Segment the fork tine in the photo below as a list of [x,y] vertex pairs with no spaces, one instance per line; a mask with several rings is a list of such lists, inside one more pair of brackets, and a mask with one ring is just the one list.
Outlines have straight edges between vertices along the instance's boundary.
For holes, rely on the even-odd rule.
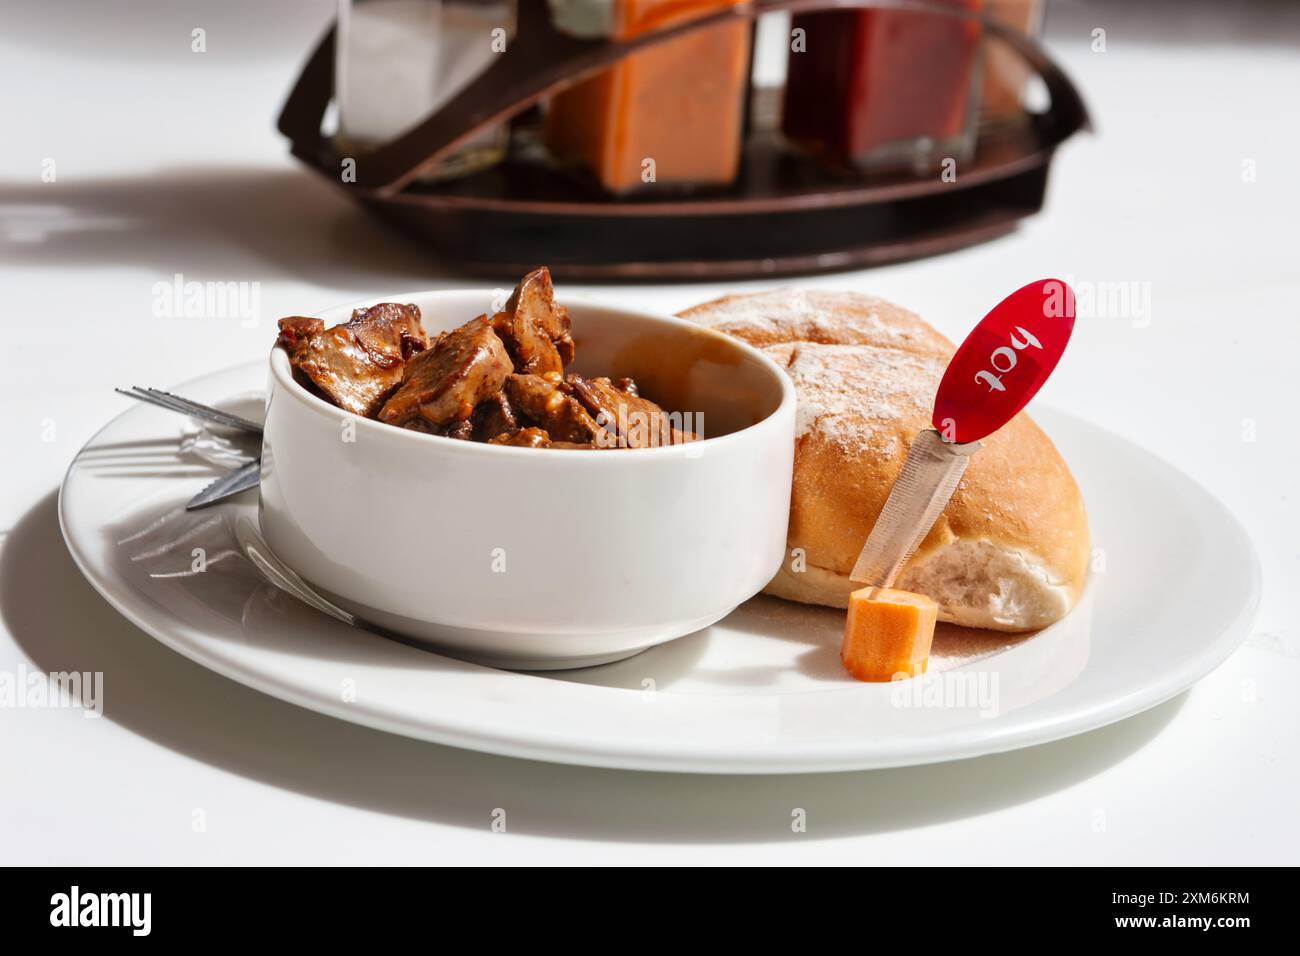
[[181,407],[160,397],[151,394],[144,390],[136,387],[129,389],[114,388],[116,392],[125,396],[172,411],[183,411]]
[[215,417],[224,418],[237,427],[258,431],[262,430],[258,424],[233,413],[218,409],[166,391],[151,388],[146,390],[149,394],[162,397],[179,405]]
[[145,388],[139,390],[160,402],[169,404],[179,409],[191,410],[201,412],[214,418],[237,419],[232,414],[202,404],[158,389]]
[[[182,402],[162,394],[155,393],[150,390],[136,387],[129,391],[119,391],[127,396],[170,410],[185,414],[193,413],[194,409]],[[224,415],[212,416],[224,418]]]
[[169,406],[182,413],[186,413],[198,418],[208,420],[218,424],[252,433],[261,434],[262,428],[256,423],[235,415],[222,412],[205,405],[183,401],[179,401]]
[[161,390],[132,386],[131,390],[113,389],[120,394],[176,412],[191,415],[230,427],[258,434],[262,432],[261,426],[245,418]]
[[234,427],[240,428],[251,431],[261,431],[261,427],[249,420],[237,415],[159,389],[148,388],[142,390],[147,394],[164,401],[172,403],[177,408],[191,411],[195,414],[208,417],[214,420],[223,421]]

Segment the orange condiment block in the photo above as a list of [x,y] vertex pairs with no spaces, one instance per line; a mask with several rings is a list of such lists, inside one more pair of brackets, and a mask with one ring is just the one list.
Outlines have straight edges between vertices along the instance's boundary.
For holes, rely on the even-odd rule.
[[937,619],[937,604],[930,597],[898,589],[867,587],[853,592],[850,596],[841,659],[849,673],[860,681],[887,682],[900,675],[910,677],[925,673]]
[[[591,170],[606,189],[619,194],[646,184],[646,160],[653,160],[654,183],[730,183],[738,168],[745,98],[747,94],[751,30],[749,21],[736,21],[694,32],[632,56],[617,65],[554,96],[547,115],[547,142],[559,159],[577,161]],[[614,37],[624,39],[742,2],[738,0],[623,0],[617,3]]]

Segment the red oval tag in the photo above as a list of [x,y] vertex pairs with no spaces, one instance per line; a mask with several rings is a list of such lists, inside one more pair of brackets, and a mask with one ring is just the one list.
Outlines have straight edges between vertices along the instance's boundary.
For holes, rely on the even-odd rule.
[[950,362],[937,391],[931,423],[946,440],[961,443],[980,440],[1006,424],[1031,400],[1057,365],[1072,333],[1075,316],[1075,297],[1071,288],[1060,279],[1043,279],[1017,290],[992,309],[966,338]]

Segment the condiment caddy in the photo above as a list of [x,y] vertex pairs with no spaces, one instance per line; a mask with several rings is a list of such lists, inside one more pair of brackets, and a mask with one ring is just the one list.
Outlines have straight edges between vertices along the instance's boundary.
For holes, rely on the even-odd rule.
[[[344,128],[331,135],[321,129],[336,86],[336,28],[324,36],[288,98],[278,123],[296,156],[376,212],[419,236],[432,255],[457,271],[497,277],[548,261],[558,278],[708,278],[808,272],[866,266],[939,253],[1003,235],[1040,208],[1055,147],[1089,123],[1079,92],[1036,42],[1015,28],[958,0],[757,0],[751,3],[698,3],[691,19],[652,17],[656,4],[635,4],[641,18],[626,16],[596,36],[557,27],[545,4],[519,3],[515,19],[492,35],[503,46],[482,71],[400,134],[359,148],[353,137],[356,90],[343,95]],[[818,126],[812,113],[814,60],[792,55],[786,89],[749,88],[749,39],[755,17],[782,11],[793,13],[793,34],[815,45],[852,27],[861,43],[840,53],[898,49],[899,24],[936,21],[925,42],[946,38],[957,67],[977,74],[983,62],[968,43],[972,31],[997,38],[1005,72],[1008,53],[1041,78],[1051,104],[1042,112],[1019,111],[1018,122],[976,122],[977,99],[937,103],[934,115],[953,136],[913,135],[925,130],[841,96],[848,112]],[[462,158],[497,142],[504,151],[464,173]],[[884,101],[859,70],[840,82]],[[891,73],[917,93],[902,63],[895,55]],[[843,134],[854,149],[826,148]],[[875,51],[863,63],[891,62]],[[665,77],[686,81],[676,93]]]

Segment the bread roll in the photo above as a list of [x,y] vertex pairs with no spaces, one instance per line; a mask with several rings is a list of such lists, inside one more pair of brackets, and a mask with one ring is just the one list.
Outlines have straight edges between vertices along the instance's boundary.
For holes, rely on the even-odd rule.
[[[756,294],[728,296],[684,311],[681,316],[735,336],[761,348],[790,374],[799,397],[788,559],[765,593],[801,602],[846,608],[850,592],[860,586],[848,577],[896,479],[914,436],[929,425],[933,398],[954,346],[914,314],[868,295],[822,291],[778,290]],[[1063,617],[1076,603],[1085,579],[1090,546],[1084,503],[1066,465],[1045,434],[1023,413],[984,441],[942,514],[894,585],[930,596],[938,603],[940,621],[1009,632],[1039,629]]]

